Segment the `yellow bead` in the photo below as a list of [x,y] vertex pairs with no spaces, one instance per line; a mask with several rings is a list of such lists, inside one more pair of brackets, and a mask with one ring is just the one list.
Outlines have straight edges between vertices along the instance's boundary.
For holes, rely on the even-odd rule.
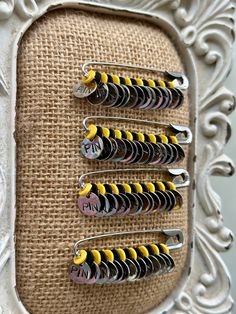
[[140,132],[137,133],[138,139],[139,141],[144,142],[145,140],[144,134]]
[[121,139],[122,138],[122,134],[120,130],[115,130],[114,133],[115,131],[115,136],[116,138]]
[[92,124],[88,126],[89,132],[86,136],[87,139],[92,139],[96,136],[97,132],[97,126],[93,124]]
[[116,184],[110,184],[110,186],[112,189],[112,193],[117,194],[119,194],[119,190]]
[[125,131],[126,135],[128,140],[132,141],[133,140],[133,136],[131,132],[127,131]]
[[115,261],[114,260],[114,255],[112,251],[108,249],[104,249],[103,252],[104,252],[106,256],[108,261],[111,262]]
[[175,88],[176,87],[174,83],[171,81],[168,82],[168,83],[171,88]]
[[140,78],[136,78],[135,80],[138,86],[143,86],[144,84],[143,85],[143,80]]
[[181,208],[180,204],[176,204],[178,205],[174,206],[172,210],[175,211],[175,210],[179,210]]
[[169,248],[164,244],[162,243],[160,243],[160,247],[161,247],[164,253],[169,254],[170,252]]
[[116,250],[119,255],[121,261],[125,261],[126,259],[126,255],[124,250],[120,248],[116,249]]
[[103,137],[104,136],[108,138],[110,135],[110,130],[107,128],[103,127],[102,130]]
[[141,184],[137,183],[133,183],[134,187],[135,186],[137,193],[142,193],[143,192],[143,188],[142,188]]
[[95,71],[91,70],[88,72],[88,77],[85,77],[85,75],[82,79],[82,80],[84,84],[88,84],[92,82],[94,80],[96,72],[95,74]]
[[128,249],[128,250],[130,253],[132,259],[137,260],[137,253],[135,249],[131,247],[129,248]]
[[98,189],[100,194],[104,195],[106,192],[106,190],[103,184],[98,183],[97,185],[96,183],[96,185]]
[[153,253],[157,255],[161,253],[160,252],[158,246],[155,244],[150,244],[151,247],[153,251]]
[[150,79],[147,80],[147,81],[150,87],[155,87],[156,85],[154,81]]
[[131,185],[124,183],[126,184],[122,184],[122,185],[127,193],[131,193],[132,191],[131,187],[129,186]]
[[141,253],[144,257],[148,257],[149,255],[149,253],[146,247],[144,246],[139,246],[138,248]]
[[168,144],[168,139],[165,135],[162,134],[158,136],[161,138],[162,143],[167,144]]
[[161,191],[165,191],[165,185],[161,182],[157,182],[157,184],[159,188]]
[[174,144],[178,144],[178,140],[176,136],[170,136],[171,142]]
[[155,185],[153,183],[149,182],[146,184],[146,185],[149,191],[149,192],[153,192],[154,193],[156,189],[155,190]]
[[176,187],[174,183],[170,181],[167,181],[167,183],[170,189],[172,190],[176,190]]
[[120,84],[120,80],[119,76],[115,75],[111,75],[112,79],[114,84],[118,84],[119,85]]
[[154,134],[148,134],[148,136],[149,138],[152,143],[156,143],[157,142],[156,137]]
[[124,80],[125,80],[125,84],[128,85],[132,85],[132,83],[130,79],[131,78],[125,77]]
[[108,77],[106,73],[104,72],[102,72],[101,75],[101,81],[103,84],[107,84],[108,80]]
[[79,193],[80,196],[87,196],[90,192],[92,188],[92,184],[90,183],[88,183],[84,186],[86,187],[82,189]]
[[164,81],[162,80],[158,80],[159,85],[164,88],[166,87],[166,85]]
[[102,264],[101,263],[101,255],[99,251],[97,250],[91,250],[91,252],[94,258],[94,262],[98,265]]
[[85,261],[87,257],[87,251],[83,250],[80,250],[79,255],[80,256],[74,256],[73,260],[74,264],[79,265],[83,264]]

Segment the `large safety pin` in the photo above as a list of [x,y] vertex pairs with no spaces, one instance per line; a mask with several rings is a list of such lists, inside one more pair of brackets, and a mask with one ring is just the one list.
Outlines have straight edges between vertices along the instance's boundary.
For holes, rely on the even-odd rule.
[[111,116],[113,117],[107,116],[89,116],[84,118],[82,123],[85,130],[89,131],[87,124],[88,121],[91,120],[99,119],[104,120],[109,120],[133,122],[146,124],[150,124],[152,125],[161,127],[166,129],[170,132],[175,135],[178,140],[179,145],[180,144],[190,144],[192,141],[192,134],[191,130],[187,127],[178,125],[161,123],[159,122],[146,120],[131,118],[117,117]]
[[184,237],[182,231],[179,229],[150,229],[146,230],[141,230],[131,231],[117,232],[107,233],[101,234],[94,236],[89,237],[76,241],[73,248],[73,252],[74,256],[78,256],[79,254],[79,245],[84,242],[89,241],[106,238],[109,237],[125,235],[129,235],[136,234],[141,233],[139,234],[146,233],[161,233],[171,238],[175,237],[177,238],[178,242],[173,243],[172,238],[170,242],[170,238],[166,241],[166,245],[167,245],[170,251],[179,249],[183,246],[184,242]]
[[187,77],[183,73],[177,72],[167,71],[155,68],[141,66],[128,64],[109,62],[90,61],[86,61],[82,66],[82,71],[84,76],[87,77],[89,76],[87,69],[88,65],[102,65],[114,67],[119,67],[123,68],[136,69],[154,72],[160,73],[164,74],[167,78],[172,79],[175,86],[183,90],[186,90],[189,86],[189,82]]
[[181,188],[189,186],[190,182],[190,178],[189,174],[186,170],[179,168],[172,168],[168,169],[160,168],[130,168],[126,169],[116,169],[100,170],[86,173],[80,176],[78,180],[80,188],[84,188],[86,185],[84,182],[84,178],[88,176],[93,176],[99,174],[111,173],[124,172],[137,172],[135,171],[141,172],[139,171],[151,172],[155,171],[156,172],[165,172],[173,176],[174,177],[173,182],[177,188]]

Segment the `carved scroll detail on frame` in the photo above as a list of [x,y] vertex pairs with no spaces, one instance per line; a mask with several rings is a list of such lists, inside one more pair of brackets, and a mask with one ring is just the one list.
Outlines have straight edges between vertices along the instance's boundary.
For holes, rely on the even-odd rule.
[[214,67],[214,71],[211,73],[211,77],[201,94],[203,100],[212,92],[216,90],[221,84],[230,69],[231,65],[229,61],[231,57],[231,48],[233,36],[232,32],[233,30],[233,18],[234,8],[232,3],[227,0],[208,0],[204,1],[192,1],[190,7],[187,9],[181,6],[175,11],[175,19],[177,23],[181,28],[181,34],[183,42],[188,46],[191,46],[197,57],[203,58],[203,61],[208,65]]
[[233,237],[232,232],[223,225],[220,199],[213,189],[210,181],[211,175],[221,175],[228,176],[233,174],[234,168],[231,160],[223,153],[223,149],[230,136],[230,122],[228,116],[235,107],[235,96],[222,85],[231,67],[231,51],[233,42],[234,10],[231,0],[192,0],[188,1],[174,0],[132,0],[128,1],[116,0],[70,0],[53,1],[45,0],[3,0],[0,4],[0,37],[2,41],[0,49],[0,58],[2,62],[0,74],[0,222],[0,313],[28,313],[15,295],[15,272],[11,271],[15,268],[14,243],[12,231],[14,227],[15,210],[14,185],[14,176],[12,170],[15,166],[13,157],[15,147],[14,136],[12,126],[14,122],[14,102],[16,91],[16,81],[13,74],[16,66],[17,42],[28,27],[35,19],[45,13],[50,6],[71,6],[78,7],[78,4],[91,4],[95,6],[117,9],[139,13],[144,13],[167,23],[176,31],[183,46],[190,54],[197,72],[196,77],[198,84],[198,93],[201,97],[197,104],[198,109],[196,134],[197,140],[196,185],[195,202],[194,240],[192,253],[194,258],[191,267],[191,273],[186,282],[182,291],[163,307],[157,308],[155,312],[208,314],[231,313],[232,299],[230,295],[230,281],[228,272],[219,254],[230,248]]
[[0,4],[0,20],[4,20],[9,18],[12,14],[15,9],[16,12],[20,18],[25,19],[32,17],[36,14],[38,10],[37,1],[31,0],[25,1],[27,0],[2,0]]

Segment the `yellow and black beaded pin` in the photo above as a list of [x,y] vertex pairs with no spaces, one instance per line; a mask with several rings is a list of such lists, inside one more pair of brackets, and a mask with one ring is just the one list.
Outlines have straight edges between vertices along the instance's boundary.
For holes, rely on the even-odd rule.
[[[83,76],[81,82],[74,86],[74,95],[79,98],[84,98],[85,96],[92,105],[102,105],[105,107],[121,108],[144,109],[177,109],[183,104],[184,100],[183,90],[187,89],[189,84],[187,77],[183,73],[163,71],[156,69],[139,66],[106,62],[85,62],[82,67]],[[162,73],[165,79],[156,78],[149,79],[124,77],[114,74],[92,70],[87,71],[88,65],[103,65],[113,67],[121,67],[131,69],[137,69],[154,72]]]
[[[83,124],[85,131],[85,136],[81,144],[81,151],[83,156],[88,159],[107,160],[129,164],[150,164],[154,165],[161,164],[172,164],[180,162],[186,156],[181,145],[187,144],[191,143],[192,137],[192,133],[188,127],[166,124],[144,120],[117,117],[99,116],[91,116],[86,118],[83,120]],[[138,124],[148,124],[152,126],[161,128],[165,131],[158,134],[152,133],[147,133],[136,131],[109,128],[92,123],[88,124],[88,120],[101,120],[99,119],[112,121],[113,120],[124,122],[135,122]]]
[[[170,255],[171,251],[181,249],[184,244],[184,237],[182,231],[178,229],[170,229],[166,230],[156,229],[146,230],[108,233],[94,236],[77,241],[74,245],[73,250],[73,259],[69,266],[69,276],[72,281],[77,284],[108,284],[122,282],[130,282],[150,277],[156,275],[162,275],[173,271],[175,267],[175,263],[173,257]],[[165,243],[157,243],[153,242],[148,244],[128,247],[124,247],[99,249],[80,249],[79,246],[84,242],[117,236],[132,235],[139,233],[159,233],[169,238]]]
[[[190,182],[189,174],[186,170],[182,169],[139,168],[135,169],[131,168],[132,169],[125,169],[105,170],[86,173],[80,176],[79,181],[79,185],[80,189],[77,204],[80,211],[83,215],[96,217],[125,216],[134,216],[142,214],[161,213],[165,212],[166,213],[180,209],[183,204],[183,199],[178,189],[183,188],[188,186]],[[166,181],[157,180],[145,180],[119,183],[112,181],[105,183],[98,183],[84,182],[84,177],[93,177],[99,174],[116,173],[120,173],[135,172],[148,172],[165,173],[172,178]]]

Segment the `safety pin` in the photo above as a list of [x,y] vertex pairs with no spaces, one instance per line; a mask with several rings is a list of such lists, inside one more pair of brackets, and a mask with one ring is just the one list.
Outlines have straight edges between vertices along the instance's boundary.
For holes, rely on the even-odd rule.
[[188,78],[184,74],[179,72],[165,71],[160,69],[135,65],[118,63],[108,62],[88,61],[86,61],[82,66],[82,71],[84,76],[88,78],[89,75],[86,69],[89,65],[102,65],[114,67],[119,67],[123,68],[136,69],[147,71],[155,72],[164,74],[167,78],[172,79],[173,79],[173,82],[177,88],[184,90],[188,89],[189,85],[189,83]]
[[167,124],[161,123],[154,121],[145,120],[132,118],[117,117],[99,116],[89,116],[84,118],[82,123],[85,130],[89,132],[89,129],[87,125],[88,120],[93,119],[111,120],[135,122],[139,123],[155,125],[166,129],[172,133],[175,134],[178,140],[179,144],[190,144],[192,141],[192,133],[190,129],[188,127],[171,124]]
[[[82,239],[75,242],[73,249],[73,255],[78,257],[79,253],[79,245],[84,242],[89,241],[106,238],[109,237],[125,235],[129,235],[147,233],[161,233],[171,238],[167,240],[165,244],[167,245],[170,251],[181,249],[184,244],[184,237],[182,231],[179,229],[148,229],[146,230],[126,231],[108,233],[100,234]],[[173,237],[177,238],[178,242],[173,242]]]
[[78,180],[79,186],[80,188],[84,188],[86,185],[84,182],[84,178],[88,176],[100,174],[110,173],[125,172],[131,172],[129,171],[135,172],[139,172],[143,171],[147,172],[149,171],[154,172],[152,171],[159,172],[165,172],[173,176],[174,176],[173,183],[175,184],[176,188],[181,188],[189,186],[190,182],[190,178],[189,174],[186,170],[179,168],[172,168],[168,169],[160,168],[130,168],[126,169],[116,169],[100,170],[86,173],[80,176]]

